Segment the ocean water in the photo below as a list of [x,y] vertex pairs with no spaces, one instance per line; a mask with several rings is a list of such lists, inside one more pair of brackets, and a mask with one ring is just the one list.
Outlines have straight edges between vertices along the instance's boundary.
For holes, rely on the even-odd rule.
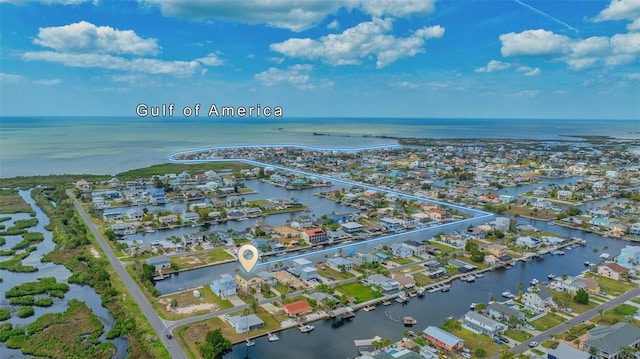
[[[223,145],[264,144],[303,144],[324,147],[355,147],[395,143],[394,140],[367,136],[415,137],[428,138],[494,138],[517,139],[562,139],[564,135],[604,135],[620,138],[640,138],[640,121],[602,120],[440,119],[330,118],[289,118],[251,119],[233,118],[220,119],[208,118],[127,118],[115,117],[85,118],[81,117],[65,118],[1,117],[0,122],[0,177],[73,173],[113,174],[126,170],[166,162],[168,155],[176,151]],[[318,136],[313,133],[328,133],[332,136]]]

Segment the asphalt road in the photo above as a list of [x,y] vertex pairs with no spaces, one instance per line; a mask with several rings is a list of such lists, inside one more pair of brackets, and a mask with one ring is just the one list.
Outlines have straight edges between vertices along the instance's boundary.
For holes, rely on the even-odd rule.
[[536,336],[513,347],[511,351],[517,354],[522,353],[529,349],[529,344],[533,341],[540,343],[550,339],[552,335],[558,335],[568,330],[568,329],[599,315],[599,309],[606,311],[615,307],[639,295],[640,295],[640,288],[636,288],[620,296],[610,300],[573,318],[568,321],[558,325]]
[[151,305],[138,286],[126,271],[123,265],[113,252],[103,235],[93,223],[90,217],[84,209],[73,195],[70,190],[67,190],[67,195],[74,200],[74,204],[79,213],[93,235],[115,269],[120,279],[125,285],[135,301],[139,306],[145,316],[150,323],[172,358],[186,359],[187,357],[183,350],[175,340],[166,338],[166,335],[170,329],[167,325],[156,313]]

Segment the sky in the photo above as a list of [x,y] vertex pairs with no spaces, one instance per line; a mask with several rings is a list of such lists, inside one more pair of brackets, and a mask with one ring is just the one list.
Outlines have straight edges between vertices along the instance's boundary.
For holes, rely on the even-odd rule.
[[233,0],[140,0],[136,1],[76,0],[0,0],[0,116],[136,116],[136,105],[160,106],[173,103],[179,114],[185,106],[244,106],[281,107],[284,117],[541,118],[614,119],[640,120],[640,0],[554,0],[454,0],[331,0],[277,0],[263,1]]

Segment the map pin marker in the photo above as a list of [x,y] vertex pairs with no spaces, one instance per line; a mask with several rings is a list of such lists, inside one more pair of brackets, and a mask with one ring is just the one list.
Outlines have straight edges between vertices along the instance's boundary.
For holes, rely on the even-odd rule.
[[249,244],[245,244],[239,248],[238,253],[238,260],[243,268],[246,272],[250,272],[254,267],[258,260],[259,255],[258,250],[254,245]]

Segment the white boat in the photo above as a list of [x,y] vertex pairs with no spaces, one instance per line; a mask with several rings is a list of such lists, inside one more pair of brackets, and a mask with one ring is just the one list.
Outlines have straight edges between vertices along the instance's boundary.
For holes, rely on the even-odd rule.
[[606,253],[602,253],[599,257],[604,260],[606,260],[610,258],[610,254]]
[[589,261],[585,261],[584,264],[586,266],[590,266],[591,262]]
[[400,303],[404,303],[409,300],[403,292],[397,297],[395,298],[396,302]]
[[513,296],[513,295],[509,290],[505,290],[502,294],[503,297],[508,298],[512,298]]
[[274,342],[279,340],[279,338],[276,334],[272,333],[268,333],[268,341],[270,342]]
[[446,284],[442,286],[441,289],[442,292],[447,292],[451,289],[451,285],[447,284]]
[[367,311],[371,311],[375,310],[376,307],[373,305],[369,305],[365,307],[364,306],[363,310],[369,312]]
[[479,273],[475,275],[477,279],[478,278],[483,278],[485,275],[483,273]]
[[556,255],[564,255],[565,253],[564,251],[560,250],[555,250],[551,252],[551,254]]
[[254,346],[255,344],[255,342],[249,339],[246,339],[245,342],[246,346],[249,347]]
[[303,325],[298,327],[300,331],[300,332],[304,333],[309,332],[315,329],[316,328],[312,325]]
[[472,274],[470,274],[469,276],[468,274],[466,281],[469,282],[474,282],[476,278],[476,276]]
[[548,277],[548,279],[552,280],[556,278],[556,275],[552,274],[550,274],[546,277]]
[[475,310],[477,305],[477,303],[471,303],[470,305],[470,309],[473,310]]
[[420,297],[425,295],[424,294],[426,289],[423,287],[419,287],[417,291],[417,295]]
[[408,316],[407,316],[403,318],[403,323],[405,326],[409,326],[414,325],[417,323],[417,320],[412,317]]
[[529,282],[531,286],[532,285],[533,286],[538,284],[539,282],[539,280],[535,278],[533,279]]

